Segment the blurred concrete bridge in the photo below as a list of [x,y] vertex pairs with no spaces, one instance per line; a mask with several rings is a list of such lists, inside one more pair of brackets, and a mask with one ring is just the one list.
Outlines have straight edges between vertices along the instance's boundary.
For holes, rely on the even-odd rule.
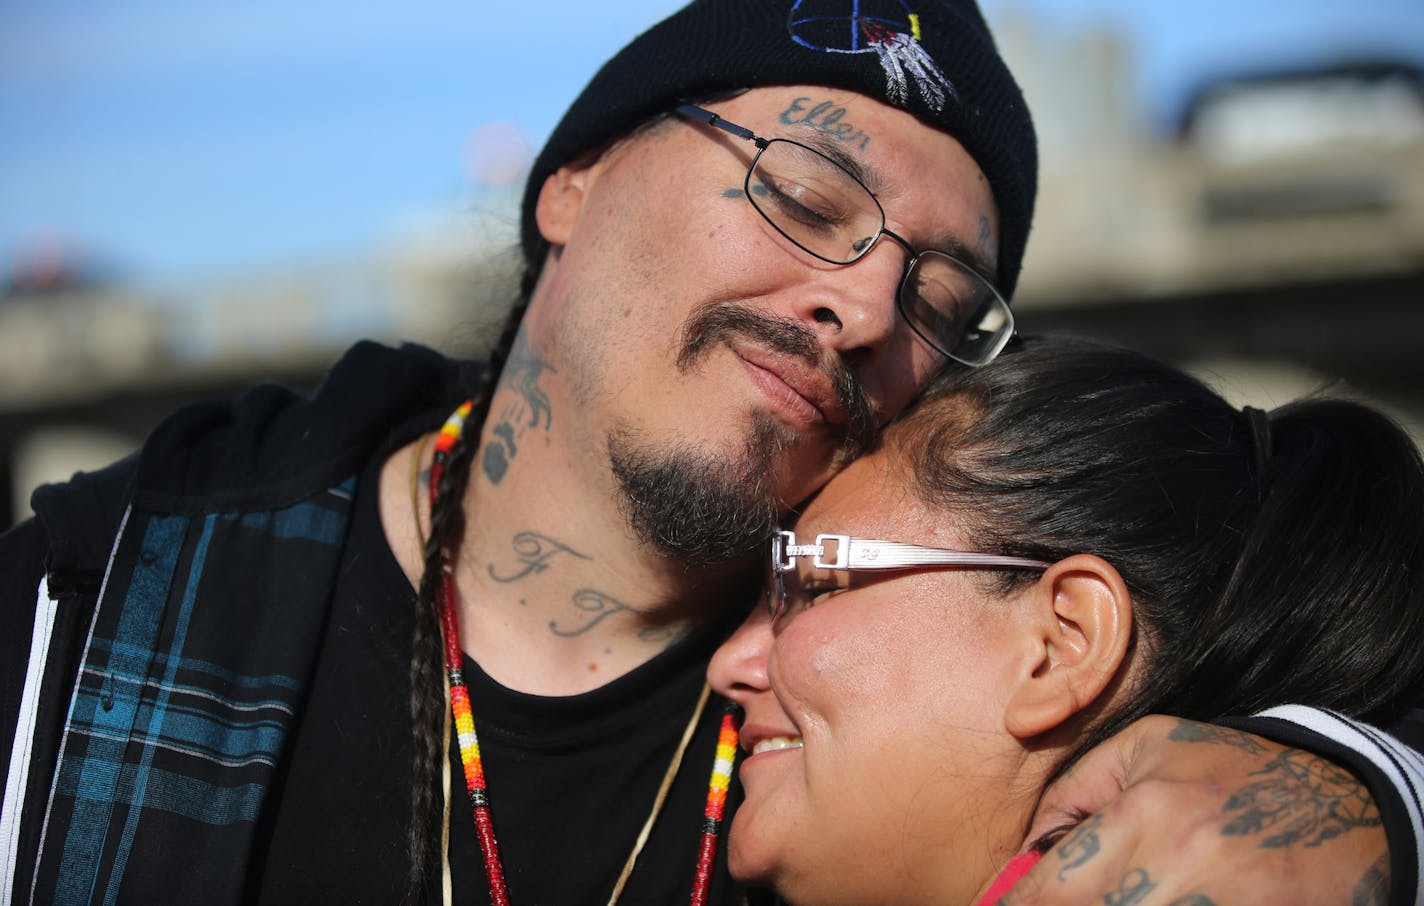
[[[1034,54],[1011,29],[1005,42],[1029,63],[1018,65],[1040,124],[1044,151],[1040,207],[1016,304],[1024,332],[1063,329],[1112,338],[1199,370],[1237,401],[1272,406],[1331,382],[1382,404],[1424,438],[1424,83],[1417,68],[1390,65],[1348,66],[1222,82],[1195,98],[1171,141],[1152,137],[1126,113],[1119,47],[1108,37],[1078,51],[1077,79],[1060,78],[1059,57]],[[231,393],[263,377],[309,386],[352,339],[414,340],[475,356],[514,291],[510,213],[504,230],[470,222],[415,245],[375,255],[152,294],[104,286],[15,288],[0,303],[0,474],[0,512],[23,516],[33,483],[97,464],[130,449],[162,415],[187,398]]]

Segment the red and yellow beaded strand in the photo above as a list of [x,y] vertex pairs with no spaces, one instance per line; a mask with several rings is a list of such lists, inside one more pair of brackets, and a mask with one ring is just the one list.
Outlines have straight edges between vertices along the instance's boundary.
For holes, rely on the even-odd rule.
[[[455,725],[468,796],[473,814],[493,906],[509,906],[508,894],[494,828],[484,771],[468,693],[463,677],[463,657],[459,639],[452,561],[449,549],[441,546],[441,617],[445,665],[449,682],[450,707]],[[474,402],[467,400],[450,416],[437,435],[429,483],[432,509],[435,503],[438,487],[451,451],[460,437]]]
[[[455,725],[463,769],[493,906],[510,906],[493,818],[468,691],[463,678],[463,654],[460,646],[452,558],[449,550],[441,545],[441,622],[451,711]],[[722,718],[713,767],[710,776],[690,906],[706,906],[738,741],[736,706],[729,702]],[[467,400],[448,418],[435,439],[429,483],[430,501],[433,510],[441,478],[453,449],[462,434],[474,401]]]
[[694,882],[689,906],[705,906],[722,826],[729,786],[738,744],[737,707],[729,701],[722,717],[714,762],[708,789]]

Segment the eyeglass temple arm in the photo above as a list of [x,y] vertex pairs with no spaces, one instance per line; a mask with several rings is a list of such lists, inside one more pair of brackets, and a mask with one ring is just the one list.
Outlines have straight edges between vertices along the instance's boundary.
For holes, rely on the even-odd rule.
[[723,119],[717,114],[713,112],[689,103],[682,103],[675,108],[675,112],[695,119],[739,137],[753,142],[759,147],[764,147],[765,142],[748,129]]
[[821,557],[816,558],[818,567],[868,569],[889,569],[925,565],[948,565],[1045,568],[1052,564],[1038,560],[989,554],[940,550],[904,543],[848,538],[838,545],[835,562],[831,564],[823,563]]
[[[1032,559],[976,553],[940,550],[911,544],[855,538],[846,535],[832,534],[818,534],[815,544],[795,544],[795,534],[784,530],[777,533],[773,551],[775,569],[785,572],[793,568],[795,557],[812,556],[815,567],[825,569],[893,569],[923,565],[956,565],[1013,568],[1046,568],[1052,564]],[[825,560],[826,541],[834,541],[836,548],[833,560]]]

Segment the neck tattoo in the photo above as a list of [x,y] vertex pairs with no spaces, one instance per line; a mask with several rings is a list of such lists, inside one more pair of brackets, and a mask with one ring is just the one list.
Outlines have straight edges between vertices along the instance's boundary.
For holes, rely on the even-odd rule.
[[[469,695],[463,676],[463,655],[459,640],[453,562],[450,550],[442,545],[440,607],[449,710],[455,724],[468,795],[493,906],[509,906],[509,899]],[[704,906],[708,894],[738,741],[735,706],[728,702],[723,714],[703,813],[690,906]],[[649,814],[637,838],[607,903],[612,906],[618,901],[662,807],[708,699],[710,689],[704,684],[697,704],[669,764]],[[433,511],[439,482],[473,405],[468,399],[452,414],[436,436],[428,487]]]

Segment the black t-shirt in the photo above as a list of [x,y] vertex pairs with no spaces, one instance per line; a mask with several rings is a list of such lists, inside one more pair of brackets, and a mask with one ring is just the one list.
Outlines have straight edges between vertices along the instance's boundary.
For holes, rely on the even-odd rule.
[[[409,656],[415,594],[386,544],[379,517],[377,479],[383,453],[371,461],[360,484],[326,637],[284,775],[268,811],[270,832],[258,835],[268,848],[247,897],[266,903],[398,903],[404,893],[408,859],[405,849],[410,777]],[[465,669],[511,901],[516,906],[606,903],[700,694],[709,655],[732,625],[726,622],[699,630],[642,667],[594,691],[571,697],[538,697],[503,688],[466,656]],[[629,904],[685,903],[690,895],[722,705],[715,695],[710,699],[655,826],[620,900]],[[456,903],[488,903],[488,891],[456,746],[451,742],[451,866]],[[725,874],[725,827],[709,903],[741,903],[742,898]]]

